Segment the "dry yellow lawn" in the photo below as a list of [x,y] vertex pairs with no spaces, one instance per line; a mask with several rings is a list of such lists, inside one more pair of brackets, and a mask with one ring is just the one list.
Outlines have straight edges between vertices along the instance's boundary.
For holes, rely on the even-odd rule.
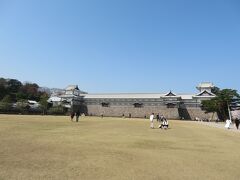
[[135,119],[107,118],[87,117],[81,118],[79,123],[74,122],[70,122],[69,117],[53,116],[28,116],[0,115],[0,179],[9,180],[14,179],[21,179],[25,180],[32,179],[49,179],[64,180],[68,179],[72,180],[77,179],[82,180],[86,179],[103,180],[109,179],[114,180],[141,180],[194,179],[214,179],[219,180],[240,179],[240,133],[225,131],[227,130],[212,128],[189,122],[175,121],[170,121],[171,130],[149,129],[149,120]]

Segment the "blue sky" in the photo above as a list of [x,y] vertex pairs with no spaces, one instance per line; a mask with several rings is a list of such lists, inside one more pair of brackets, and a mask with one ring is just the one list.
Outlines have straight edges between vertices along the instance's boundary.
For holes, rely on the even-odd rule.
[[80,89],[90,92],[164,92],[170,90],[177,92],[195,92],[195,86],[201,81],[209,81],[222,88],[231,88],[240,90],[239,70],[240,64],[240,0],[203,0],[199,1],[187,0],[100,0],[34,0],[0,0],[0,77],[9,78],[14,78],[24,81],[36,82],[41,86],[64,88],[69,84],[78,84]]

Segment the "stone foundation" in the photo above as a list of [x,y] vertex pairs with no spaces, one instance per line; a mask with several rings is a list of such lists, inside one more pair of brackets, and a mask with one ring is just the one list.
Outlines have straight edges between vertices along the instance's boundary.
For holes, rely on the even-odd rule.
[[101,116],[101,115],[109,117],[122,117],[123,115],[128,118],[131,113],[131,117],[142,118],[147,117],[148,119],[151,113],[158,114],[163,114],[166,118],[171,119],[181,119],[182,116],[185,119],[193,120],[197,117],[201,119],[209,119],[209,120],[213,118],[214,120],[217,119],[217,115],[215,114],[214,118],[212,113],[206,113],[200,108],[187,108],[183,109],[179,108],[169,108],[162,106],[146,106],[139,108],[134,107],[130,106],[119,106],[103,107],[100,105],[87,105],[84,112],[85,114],[95,116]]
[[205,119],[212,120],[214,121],[218,119],[217,114],[218,113],[205,113],[205,111],[204,111],[200,108],[186,108],[190,117],[191,120],[195,120],[196,116],[197,117],[201,119]]

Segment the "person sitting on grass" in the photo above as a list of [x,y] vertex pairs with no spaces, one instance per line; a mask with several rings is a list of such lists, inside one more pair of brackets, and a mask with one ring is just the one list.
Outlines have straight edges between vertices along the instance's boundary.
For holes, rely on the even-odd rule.
[[162,122],[160,126],[159,124],[159,128],[164,129],[166,130],[166,128],[167,130],[169,126],[168,121],[165,117],[164,117]]

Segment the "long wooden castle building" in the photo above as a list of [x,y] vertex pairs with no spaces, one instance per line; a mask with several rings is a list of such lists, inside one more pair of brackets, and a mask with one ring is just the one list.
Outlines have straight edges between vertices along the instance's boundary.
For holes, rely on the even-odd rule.
[[58,99],[59,103],[64,103],[66,107],[67,107],[74,111],[79,111],[87,115],[97,116],[130,117],[138,117],[142,118],[147,117],[152,113],[161,114],[170,119],[187,119],[192,120],[198,118],[202,119],[205,118],[209,119],[213,117],[211,113],[206,113],[201,107],[201,102],[204,100],[208,100],[216,96],[211,91],[214,86],[212,83],[201,83],[197,86],[198,92],[195,94],[178,94],[172,91],[165,93],[126,93],[104,94],[81,94],[78,86],[68,86],[63,94],[58,96],[54,95],[48,100],[56,104],[57,104],[54,100]]

